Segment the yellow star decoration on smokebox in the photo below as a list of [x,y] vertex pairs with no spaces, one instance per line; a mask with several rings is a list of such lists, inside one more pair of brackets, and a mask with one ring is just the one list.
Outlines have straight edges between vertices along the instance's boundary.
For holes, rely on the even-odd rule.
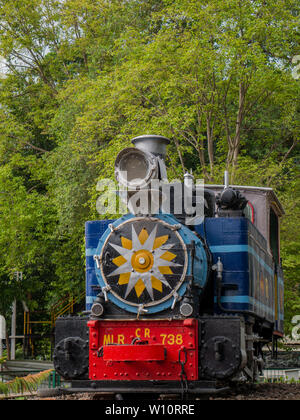
[[125,294],[126,299],[134,287],[138,299],[146,288],[151,299],[154,300],[153,289],[157,290],[162,293],[163,289],[163,284],[171,290],[171,286],[163,275],[173,274],[171,267],[182,266],[172,261],[177,255],[169,251],[175,244],[166,244],[170,236],[167,235],[156,237],[157,229],[156,225],[150,234],[150,236],[144,227],[138,236],[133,226],[132,224],[132,240],[121,236],[121,240],[122,246],[109,243],[120,255],[112,260],[118,268],[108,275],[108,277],[119,275],[119,279],[118,284],[123,285],[128,285]]

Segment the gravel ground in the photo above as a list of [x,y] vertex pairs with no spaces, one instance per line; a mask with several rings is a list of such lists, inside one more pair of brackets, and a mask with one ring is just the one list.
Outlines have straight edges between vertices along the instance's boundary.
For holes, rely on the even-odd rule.
[[[239,388],[231,390],[225,393],[227,394],[206,398],[210,400],[300,400],[300,384],[279,384],[263,383],[265,384],[245,385],[239,387]],[[113,400],[112,396],[108,395],[102,395],[98,393],[78,393],[76,394],[67,394],[54,397],[40,397],[36,396],[27,398],[27,399],[42,400]],[[161,398],[165,401],[166,397]],[[180,400],[179,396],[176,400]]]
[[265,383],[248,386],[243,386],[236,390],[232,390],[227,394],[223,396],[213,397],[209,398],[212,400],[300,400],[300,384],[278,384]]

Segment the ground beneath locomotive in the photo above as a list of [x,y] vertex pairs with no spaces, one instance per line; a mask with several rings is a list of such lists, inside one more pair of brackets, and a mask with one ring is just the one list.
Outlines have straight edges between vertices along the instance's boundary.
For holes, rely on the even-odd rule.
[[[261,384],[247,385],[228,390],[225,394],[217,396],[207,396],[207,399],[212,400],[300,400],[300,388],[299,384],[278,384],[265,383]],[[41,398],[41,397],[30,397],[27,399],[36,400],[103,400],[112,399],[112,396],[104,395],[97,393],[78,393],[76,394],[66,394],[54,397]],[[181,400],[180,396],[176,397],[172,395],[172,399],[176,399]],[[160,396],[159,399],[165,400],[167,396]],[[203,399],[202,395],[201,399]]]

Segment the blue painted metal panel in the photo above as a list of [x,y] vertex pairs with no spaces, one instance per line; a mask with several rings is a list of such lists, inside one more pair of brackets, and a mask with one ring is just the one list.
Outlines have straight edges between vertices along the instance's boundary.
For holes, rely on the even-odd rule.
[[[223,308],[230,310],[236,310],[237,309],[250,311],[273,322],[275,321],[274,302],[274,266],[271,257],[267,252],[267,244],[265,239],[248,219],[244,218],[207,218],[204,223],[196,227],[196,231],[206,239],[212,253],[214,264],[220,258],[223,264],[223,284],[233,284],[237,286],[237,290],[223,288],[221,301]],[[215,311],[220,312],[216,304]],[[215,289],[215,303],[216,301],[217,292]]]
[[86,256],[86,310],[90,310],[93,302],[99,291],[97,291],[98,283],[95,271],[94,257],[100,239],[106,230],[109,224],[113,222],[113,220],[102,220],[100,221],[90,221],[86,222],[85,227],[85,234]]
[[210,246],[218,245],[233,245],[248,244],[248,219],[244,218],[206,218],[204,223],[200,225],[195,226],[196,230],[201,236],[206,237],[207,241]]

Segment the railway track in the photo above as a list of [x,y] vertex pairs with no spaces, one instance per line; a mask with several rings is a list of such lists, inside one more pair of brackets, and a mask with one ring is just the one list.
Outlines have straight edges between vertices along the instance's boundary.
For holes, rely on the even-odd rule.
[[[263,383],[261,384],[247,384],[231,389],[222,395],[214,396],[195,396],[194,401],[206,399],[204,400],[300,400],[300,383],[286,384],[279,384]],[[15,394],[7,396],[0,396],[0,400],[7,399],[46,400],[88,400],[111,401],[123,400],[120,395],[116,396],[108,393],[95,393],[91,392],[74,394],[70,393],[64,393],[60,395],[50,395],[52,394],[43,395],[43,390],[31,393]],[[134,398],[125,398],[125,401],[134,401],[137,405],[139,401],[143,402],[147,400],[158,401],[180,401],[181,399],[179,395],[161,395],[157,398],[150,398],[148,394],[144,399],[141,394],[140,399]]]
[[51,361],[26,360],[14,360],[12,361],[6,361],[4,366],[2,372],[10,372],[8,373],[17,372],[21,372],[30,373],[39,372],[44,370],[53,369],[53,362]]
[[[296,381],[293,383],[271,383],[249,384],[239,385],[219,395],[194,396],[195,399],[226,400],[245,400],[276,399],[283,400],[287,399],[296,400],[300,400],[300,382]],[[105,392],[81,392],[74,394],[70,393],[64,388],[64,392],[58,395],[58,389],[45,389],[41,388],[36,392],[28,392],[21,394],[13,394],[8,396],[0,395],[0,400],[7,399],[18,399],[41,400],[45,399],[56,400],[103,400],[110,401],[124,398],[126,401],[131,396],[115,396],[114,394]],[[0,378],[9,376],[10,378],[27,375],[30,373],[35,373],[54,368],[51,361],[18,360],[16,361],[10,361],[5,364],[5,369],[0,372]],[[140,399],[165,400],[181,400],[180,395],[169,395],[163,394],[158,397],[152,397],[148,395],[144,397],[141,394]]]

